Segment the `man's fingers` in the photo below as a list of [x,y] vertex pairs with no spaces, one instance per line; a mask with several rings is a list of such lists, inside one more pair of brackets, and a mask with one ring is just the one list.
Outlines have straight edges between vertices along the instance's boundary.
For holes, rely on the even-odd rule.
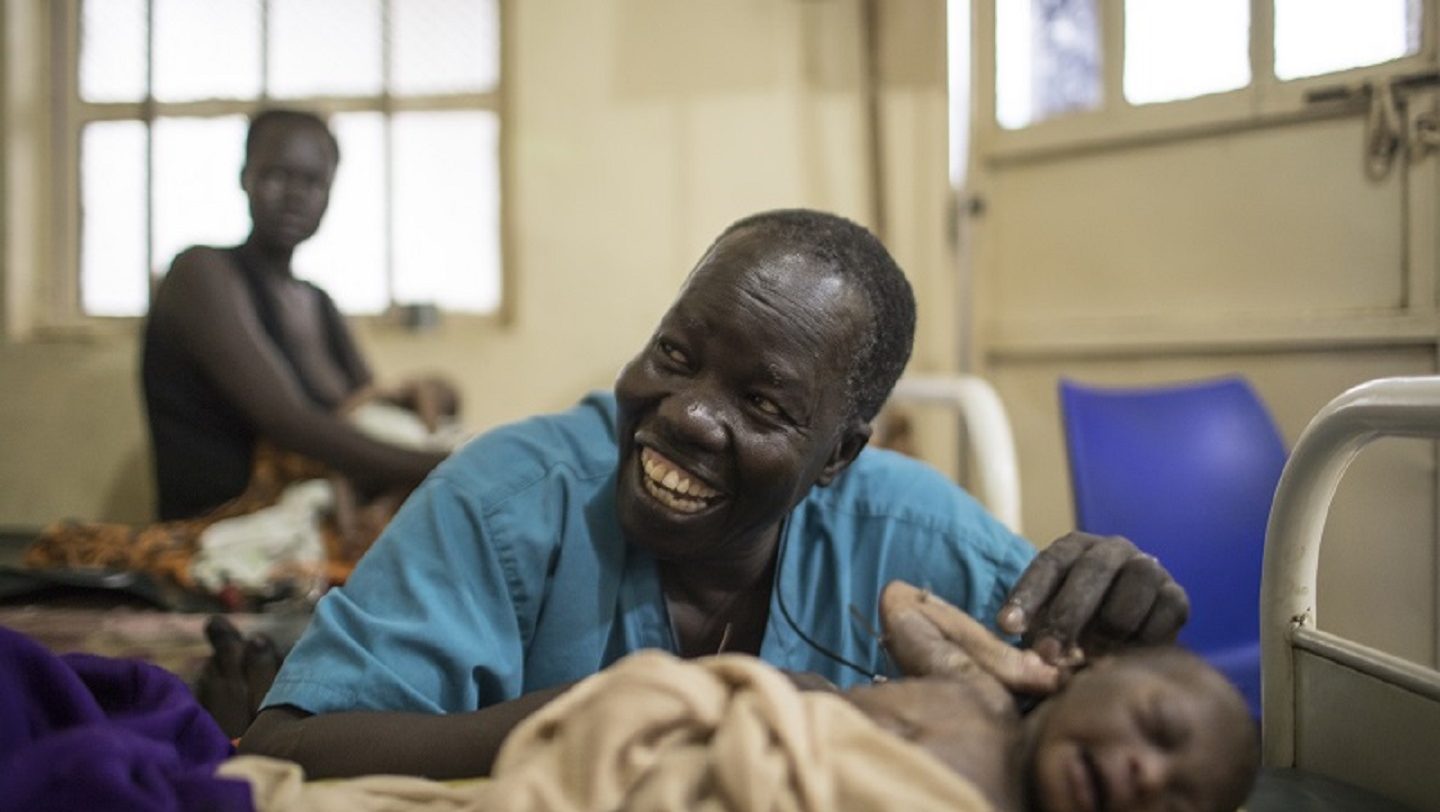
[[1005,634],[1018,635],[1033,630],[1037,611],[1047,604],[1064,581],[1069,570],[1091,545],[1093,537],[1072,533],[1056,541],[1040,552],[1018,580],[997,617],[997,625]]
[[1031,622],[1029,632],[1036,640],[1047,637],[1056,639],[1067,652],[1076,645],[1082,632],[1094,617],[1115,579],[1127,562],[1137,554],[1133,545],[1123,539],[1113,538],[1089,545],[1071,567],[1059,589]]
[[1125,562],[1109,591],[1105,596],[1097,614],[1082,635],[1082,645],[1089,657],[1103,654],[1133,639],[1151,612],[1160,589],[1168,580],[1166,573],[1153,556],[1139,555]]
[[1188,598],[1183,588],[1173,580],[1168,580],[1158,591],[1152,609],[1135,636],[1135,641],[1143,645],[1156,645],[1174,642],[1180,629],[1188,619],[1190,608]]

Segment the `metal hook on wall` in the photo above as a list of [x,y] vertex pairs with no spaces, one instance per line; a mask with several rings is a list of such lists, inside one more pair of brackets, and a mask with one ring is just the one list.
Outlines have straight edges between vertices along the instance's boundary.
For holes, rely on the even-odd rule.
[[1440,147],[1440,111],[1433,106],[1431,110],[1412,117],[1409,110],[1410,97],[1417,91],[1432,89],[1440,84],[1440,71],[1428,70],[1417,73],[1388,77],[1354,86],[1333,86],[1312,90],[1306,94],[1306,101],[1312,104],[1335,103],[1364,104],[1367,110],[1365,127],[1364,158],[1366,175],[1378,182],[1388,175],[1399,154],[1415,161]]
[[1397,101],[1393,88],[1387,79],[1377,83],[1365,82],[1364,92],[1369,98],[1369,110],[1367,115],[1365,133],[1365,166],[1367,174],[1372,180],[1381,180],[1388,174],[1396,156],[1405,144],[1407,132],[1402,105]]

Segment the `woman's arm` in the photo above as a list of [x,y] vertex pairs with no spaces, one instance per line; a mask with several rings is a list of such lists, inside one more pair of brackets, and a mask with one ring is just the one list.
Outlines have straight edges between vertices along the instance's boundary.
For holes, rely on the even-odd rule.
[[488,776],[506,736],[523,720],[569,688],[568,684],[530,693],[474,712],[451,714],[408,713],[385,711],[353,711],[313,715],[287,705],[263,710],[240,741],[240,753],[269,756],[297,762],[304,768],[308,778],[332,778],[374,774],[413,775],[442,780]]
[[404,449],[369,439],[345,423],[341,417],[310,401],[284,358],[270,340],[250,302],[250,294],[222,254],[213,250],[193,249],[179,256],[154,304],[152,318],[159,316],[174,329],[168,340],[183,342],[227,399],[251,420],[260,434],[280,446],[327,463],[367,488],[417,483],[444,458],[444,454]]

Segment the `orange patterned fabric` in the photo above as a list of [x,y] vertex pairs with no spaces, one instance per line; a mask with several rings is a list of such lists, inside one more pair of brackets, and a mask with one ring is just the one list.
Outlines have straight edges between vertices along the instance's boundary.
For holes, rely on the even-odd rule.
[[391,491],[363,501],[348,481],[314,460],[262,443],[257,450],[250,483],[243,494],[202,517],[139,526],[111,523],[60,521],[48,526],[24,554],[23,565],[33,568],[83,568],[142,572],[187,589],[198,589],[190,574],[190,565],[198,551],[202,531],[219,521],[244,515],[275,504],[287,486],[305,480],[327,478],[335,486],[336,508],[323,522],[322,533],[327,550],[326,579],[334,585],[343,582],[392,516],[409,491]]

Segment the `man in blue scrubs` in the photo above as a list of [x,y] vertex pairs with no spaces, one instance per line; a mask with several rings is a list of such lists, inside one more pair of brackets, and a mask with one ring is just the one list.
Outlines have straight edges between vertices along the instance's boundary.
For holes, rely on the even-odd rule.
[[1047,659],[1172,638],[1188,612],[1184,593],[1157,563],[1124,540],[1071,534],[1038,555],[938,472],[901,455],[866,448],[872,420],[905,366],[913,340],[915,305],[908,283],[884,247],[862,227],[830,214],[796,210],[762,213],[734,224],[707,250],[645,348],[620,372],[613,393],[594,394],[569,411],[496,429],[454,454],[415,492],[345,586],[328,594],[279,675],[241,749],[299,761],[312,777],[383,772],[452,777],[485,774],[504,736],[518,721],[569,685],[639,648],[661,648],[689,657],[734,650],[756,654],[777,667],[845,686],[893,672],[873,634],[880,591],[895,578],[926,586],[975,617],[996,619],[1001,631],[1020,635]]

